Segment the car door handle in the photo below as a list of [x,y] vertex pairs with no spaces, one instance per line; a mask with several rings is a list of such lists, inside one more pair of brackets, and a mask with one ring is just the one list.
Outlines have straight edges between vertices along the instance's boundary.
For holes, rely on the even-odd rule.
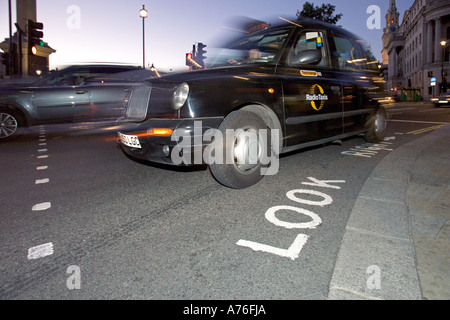
[[76,90],[75,93],[78,94],[84,94],[88,91],[84,90]]

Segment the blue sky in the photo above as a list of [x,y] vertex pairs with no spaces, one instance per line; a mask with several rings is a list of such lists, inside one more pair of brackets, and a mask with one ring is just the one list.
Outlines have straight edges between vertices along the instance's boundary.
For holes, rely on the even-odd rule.
[[[185,53],[191,51],[193,44],[197,42],[211,43],[217,40],[224,31],[224,26],[231,17],[244,16],[262,20],[273,17],[281,17],[295,16],[297,10],[301,10],[305,1],[293,0],[121,0],[110,1],[103,0],[37,0],[37,20],[44,23],[44,41],[58,51],[50,56],[50,68],[65,65],[86,62],[118,62],[142,65],[142,19],[138,16],[143,4],[149,12],[149,17],[145,20],[146,44],[146,64],[153,64],[161,70],[178,69],[183,68],[185,60]],[[315,4],[330,3],[336,6],[336,13],[342,13],[343,17],[338,24],[367,40],[371,45],[375,56],[381,61],[381,42],[382,30],[385,26],[385,17],[390,0],[328,0],[322,1],[308,0]],[[8,0],[0,0],[0,41],[8,37]],[[368,29],[367,21],[371,15],[367,13],[367,7],[375,5],[381,9],[381,29]],[[413,4],[414,0],[396,0],[401,19],[405,11]],[[15,23],[15,0],[13,0],[13,19]]]

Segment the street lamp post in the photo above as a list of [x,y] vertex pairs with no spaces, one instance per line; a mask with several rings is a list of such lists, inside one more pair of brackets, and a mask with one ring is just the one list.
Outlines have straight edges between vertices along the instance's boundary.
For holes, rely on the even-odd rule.
[[145,17],[146,19],[148,15],[148,11],[145,9],[145,5],[143,5],[143,7],[139,12],[141,19],[142,17],[143,25],[143,67],[145,70]]
[[443,49],[442,50],[442,66],[441,71],[442,87],[443,93],[447,92],[447,83],[445,75],[444,66],[445,54],[445,50],[447,43],[447,41],[441,41],[440,43]]

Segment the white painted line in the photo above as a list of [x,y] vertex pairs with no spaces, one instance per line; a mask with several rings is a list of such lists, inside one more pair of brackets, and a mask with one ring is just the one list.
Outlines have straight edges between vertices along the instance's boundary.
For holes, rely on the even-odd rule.
[[398,122],[411,123],[415,123],[432,124],[448,124],[448,122],[437,122],[421,121],[404,120],[387,120],[390,122]]
[[49,179],[47,178],[43,179],[39,179],[35,181],[35,184],[44,184],[49,182]]
[[48,144],[45,142],[41,143],[39,143],[39,146],[45,146]]
[[52,243],[48,243],[37,246],[28,249],[28,254],[27,256],[29,260],[42,258],[53,254],[54,252]]
[[44,170],[48,169],[48,166],[40,166],[35,169],[37,170]]
[[39,142],[45,142],[46,141],[45,137],[44,139],[39,139]]
[[38,152],[46,152],[49,150],[45,149],[39,149]]
[[43,156],[38,156],[37,159],[43,159],[48,158],[48,155],[41,155]]
[[419,111],[419,113],[424,113],[435,112],[444,111],[447,109],[445,108],[438,108],[431,110],[427,110]]
[[396,109],[394,108],[391,110],[398,111],[413,110],[417,108],[400,108]]
[[49,209],[50,207],[51,209],[51,204],[50,202],[47,202],[43,203],[37,204],[32,207],[32,211],[44,211]]

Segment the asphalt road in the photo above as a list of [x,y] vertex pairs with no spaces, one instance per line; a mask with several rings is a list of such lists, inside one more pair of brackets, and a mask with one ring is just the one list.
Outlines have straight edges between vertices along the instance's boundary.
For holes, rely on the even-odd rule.
[[390,119],[386,142],[375,146],[366,143],[361,136],[319,147],[300,151],[281,157],[278,175],[265,177],[259,184],[244,190],[232,190],[219,185],[205,168],[179,169],[135,161],[125,156],[115,143],[115,129],[87,124],[49,125],[31,128],[19,139],[0,144],[0,175],[2,200],[0,204],[0,299],[143,299],[166,300],[216,299],[221,300],[321,300],[327,298],[331,279],[344,230],[358,193],[375,166],[392,150],[425,134],[450,121],[450,110],[418,102],[388,105]]

